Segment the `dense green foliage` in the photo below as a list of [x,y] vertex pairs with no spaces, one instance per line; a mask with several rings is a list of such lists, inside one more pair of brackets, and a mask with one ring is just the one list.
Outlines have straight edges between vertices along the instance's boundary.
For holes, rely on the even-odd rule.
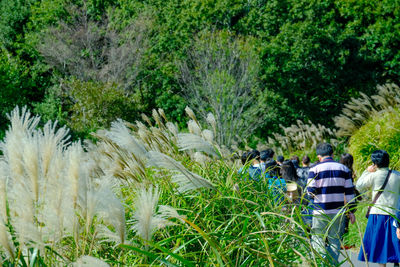
[[354,164],[354,168],[359,176],[366,168],[371,163],[370,158],[372,152],[378,149],[384,149],[389,153],[391,162],[390,167],[395,169],[399,169],[400,159],[400,134],[399,130],[400,126],[400,114],[398,109],[377,114],[373,117],[352,136],[349,141],[349,152],[353,155],[355,160]]
[[[124,75],[115,80],[118,87],[128,88],[127,103],[121,103],[133,112],[128,116],[139,120],[138,114],[159,107],[182,124],[185,120],[183,110],[187,103],[182,97],[179,64],[187,59],[188,52],[199,32],[225,30],[242,39],[252,38],[261,66],[258,77],[261,92],[277,93],[281,107],[274,107],[274,111],[281,116],[266,116],[266,123],[255,132],[262,138],[279,129],[278,125],[288,126],[296,119],[332,126],[331,118],[337,114],[350,96],[355,96],[361,91],[370,93],[377,83],[389,80],[396,82],[400,76],[398,44],[400,40],[399,31],[399,4],[395,1],[367,1],[363,0],[341,1],[319,1],[313,0],[291,1],[237,1],[233,0],[187,1],[168,0],[164,1],[122,1],[114,0],[104,1],[88,0],[26,1],[18,0],[10,2],[2,0],[0,4],[0,35],[1,51],[0,82],[2,89],[0,103],[5,103],[1,115],[4,122],[4,114],[16,104],[28,104],[39,103],[38,111],[47,116],[60,119],[71,125],[70,114],[83,114],[84,110],[73,110],[84,106],[72,104],[65,95],[52,92],[59,91],[63,80],[79,79],[76,74],[61,69],[44,53],[52,44],[45,35],[50,32],[67,33],[65,25],[74,28],[75,15],[82,14],[88,23],[97,27],[99,35],[116,33],[121,46],[133,35],[123,35],[129,26],[142,32],[140,60],[124,67]],[[100,56],[105,46],[92,49],[76,47],[81,59]],[[108,120],[101,123],[92,122],[85,128],[79,128],[80,132],[87,133],[98,127],[107,127]],[[121,107],[105,116],[111,117],[122,117],[126,109]],[[100,71],[108,61],[103,61],[97,67]],[[135,79],[127,81],[132,73]],[[277,106],[272,98],[272,105]],[[71,99],[75,102],[83,100]]]

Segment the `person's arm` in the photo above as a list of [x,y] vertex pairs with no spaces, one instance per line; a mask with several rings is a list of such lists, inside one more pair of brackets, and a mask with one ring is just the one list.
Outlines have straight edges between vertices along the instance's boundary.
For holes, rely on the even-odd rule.
[[347,202],[348,215],[351,223],[354,224],[356,219],[354,213],[357,203],[356,203],[354,187],[352,176],[352,172],[350,171],[346,173],[344,189],[346,204]]
[[367,170],[366,169],[358,180],[357,179],[356,185],[356,189],[361,193],[365,192],[370,188],[372,187],[372,183],[373,179],[372,178],[373,174],[376,170],[376,168],[369,166]]
[[309,197],[313,199],[316,194],[317,190],[316,179],[318,175],[319,174],[315,173],[314,169],[310,169],[307,182],[306,190]]
[[396,209],[394,225],[396,228],[396,234],[398,239],[400,239],[400,198],[399,198]]

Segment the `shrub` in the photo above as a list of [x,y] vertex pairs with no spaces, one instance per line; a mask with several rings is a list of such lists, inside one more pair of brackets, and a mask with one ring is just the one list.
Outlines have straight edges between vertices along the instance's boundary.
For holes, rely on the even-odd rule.
[[377,113],[373,116],[361,127],[353,134],[349,141],[349,151],[354,157],[354,169],[359,176],[367,166],[367,165],[372,163],[370,160],[370,156],[373,151],[379,149],[384,149],[389,153],[391,162],[390,167],[395,168],[400,167],[400,109],[396,108],[391,111],[384,111]]

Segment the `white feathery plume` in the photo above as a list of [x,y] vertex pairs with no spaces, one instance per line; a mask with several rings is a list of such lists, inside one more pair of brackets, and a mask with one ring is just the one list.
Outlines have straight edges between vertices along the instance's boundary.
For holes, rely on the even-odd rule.
[[212,185],[213,184],[199,175],[188,171],[188,173],[175,173],[172,177],[172,182],[177,184],[179,186],[177,190],[181,193],[187,193],[187,192],[202,188],[209,188],[213,189],[216,188]]
[[69,134],[68,136],[69,131],[67,128],[63,127],[56,131],[57,122],[52,123],[48,121],[40,132],[42,138],[39,139],[39,148],[41,152],[42,170],[44,177],[47,178],[47,173],[53,158],[53,153],[55,153],[58,149],[63,150],[68,144]]
[[147,122],[149,126],[152,126],[152,122],[150,120],[148,116],[143,113],[141,115],[143,121]]
[[216,133],[216,129],[217,125],[215,117],[212,112],[208,113],[207,116],[206,121],[212,126],[214,133],[215,135]]
[[185,223],[184,219],[183,221],[184,216],[179,214],[176,209],[170,206],[166,205],[159,205],[159,210],[158,208],[159,213],[166,217],[167,218],[175,218],[179,220],[180,222]]
[[3,250],[6,254],[7,257],[10,258],[14,259],[15,257],[15,249],[14,245],[12,241],[12,238],[6,226],[6,221],[5,217],[1,216],[0,217],[0,246],[5,250]]
[[161,118],[156,109],[153,109],[152,112],[152,116],[158,126],[158,127],[163,128],[165,127],[161,119]]
[[72,265],[75,267],[109,267],[110,265],[103,261],[97,258],[90,256],[86,255],[81,257]]
[[196,121],[192,120],[189,120],[187,124],[188,125],[188,129],[190,133],[195,134],[201,136],[202,131],[201,130],[200,126],[199,125]]
[[151,185],[147,190],[144,186],[140,186],[136,192],[136,195],[134,203],[134,207],[135,211],[132,220],[131,219],[132,225],[131,229],[139,236],[144,240],[149,241],[151,240],[152,236],[156,230],[161,229],[167,226],[174,225],[169,219],[171,214],[175,214],[172,210],[172,208],[166,208],[164,207],[160,209],[157,207],[160,193],[157,187],[154,189]]
[[104,177],[100,180],[99,178],[100,186],[97,192],[97,195],[99,199],[99,204],[96,209],[96,213],[101,217],[106,224],[112,225],[116,232],[118,237],[117,241],[114,233],[110,231],[112,234],[107,236],[106,234],[110,234],[109,232],[103,231],[103,237],[107,237],[114,240],[114,242],[119,243],[124,243],[126,234],[125,221],[125,213],[124,208],[121,202],[110,189],[115,187],[114,182],[110,177],[108,178]]
[[5,250],[6,256],[10,258],[14,258],[15,248],[12,241],[11,236],[6,225],[7,218],[6,187],[8,171],[8,166],[4,160],[0,160],[0,244]]
[[106,132],[106,136],[121,147],[126,149],[137,156],[138,157],[143,157],[146,153],[147,152],[144,146],[133,136],[128,128],[127,128],[122,120],[118,120],[114,122],[113,122],[109,131]]
[[81,146],[80,142],[75,142],[66,150],[65,155],[66,164],[65,175],[66,180],[70,183],[72,201],[75,208],[78,201],[80,188],[82,185],[82,181],[79,180],[82,175],[83,170],[82,169],[81,164],[83,164],[84,160],[83,156],[84,152]]
[[207,129],[205,129],[204,131],[203,129],[202,135],[205,140],[211,144],[214,142],[214,135],[212,131]]
[[186,133],[181,133],[179,134],[178,135],[178,146],[180,151],[183,151],[191,149],[195,149],[195,150],[207,153],[208,155],[212,155],[218,157],[220,157],[215,148],[213,145],[206,141],[200,136],[192,134]]
[[36,203],[39,197],[39,186],[40,172],[39,174],[40,168],[40,160],[38,156],[39,154],[39,137],[36,133],[35,135],[22,139],[21,142],[24,149],[22,156],[22,162],[24,167],[26,178],[29,178],[30,184],[28,185],[29,189],[33,193],[32,197]]
[[196,152],[192,155],[192,159],[196,162],[201,163],[199,164],[204,164],[208,161],[208,157],[201,152]]
[[176,126],[177,125],[171,122],[167,122],[166,125],[167,129],[170,131],[173,136],[177,136],[179,132],[178,127]]
[[190,118],[195,121],[197,121],[197,119],[193,111],[190,107],[186,106],[185,111]]
[[25,105],[22,109],[20,113],[20,110],[18,106],[8,115],[7,116],[10,121],[11,125],[11,126],[9,130],[21,135],[27,134],[31,134],[34,129],[36,128],[40,121],[40,117],[38,116],[31,116],[31,114],[29,110],[28,111],[26,106]]
[[149,161],[147,165],[159,168],[163,168],[171,170],[175,172],[172,177],[172,182],[177,183],[178,187],[178,191],[182,193],[200,188],[209,188],[214,189],[214,185],[209,181],[198,175],[189,171],[180,163],[176,161],[170,157],[160,152],[152,151],[147,153]]
[[0,216],[2,216],[2,218],[7,218],[7,200],[6,196],[7,192],[6,191],[7,181],[9,173],[8,166],[6,162],[2,159],[0,157]]
[[168,120],[163,109],[159,108],[158,111],[158,112],[163,119],[167,122],[168,122]]

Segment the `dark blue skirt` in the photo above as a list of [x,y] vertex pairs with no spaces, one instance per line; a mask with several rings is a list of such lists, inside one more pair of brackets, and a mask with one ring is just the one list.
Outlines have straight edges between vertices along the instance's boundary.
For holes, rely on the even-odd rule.
[[[368,262],[379,263],[396,263],[400,262],[400,241],[396,235],[396,228],[393,224],[394,220],[391,216],[387,215],[379,215],[371,214],[369,217],[363,240],[364,247]],[[361,248],[358,256],[358,260],[362,261],[366,261],[362,247]]]

